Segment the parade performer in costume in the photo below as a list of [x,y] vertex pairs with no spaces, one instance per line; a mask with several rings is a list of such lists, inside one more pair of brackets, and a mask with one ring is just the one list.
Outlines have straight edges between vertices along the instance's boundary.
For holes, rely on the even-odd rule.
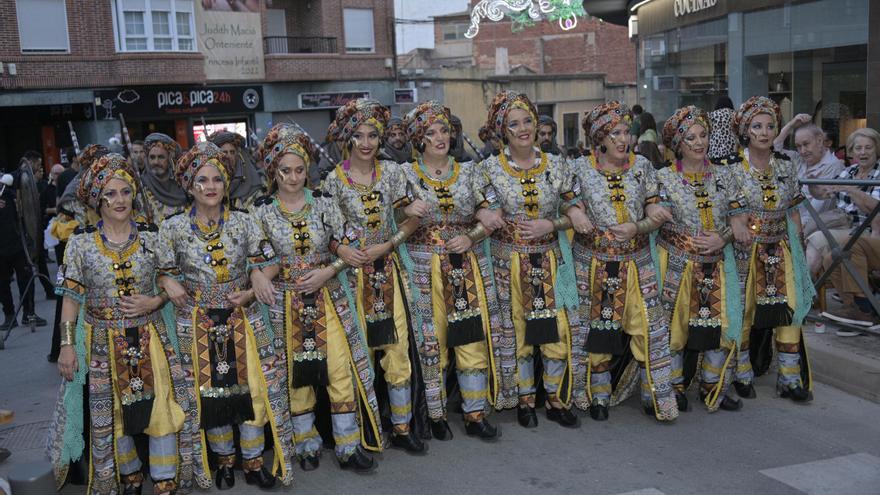
[[411,145],[407,138],[404,122],[400,117],[391,117],[388,122],[385,138],[385,145],[382,149],[382,154],[381,158],[390,160],[400,164],[409,163],[413,158]]
[[66,481],[69,464],[85,454],[88,468],[88,494],[140,494],[143,485],[142,462],[137,453],[132,435],[144,433],[149,436],[149,469],[156,495],[190,490],[192,486],[191,443],[189,435],[181,435],[178,448],[178,432],[189,430],[184,410],[193,401],[184,379],[184,373],[159,309],[167,300],[165,293],[157,293],[154,282],[159,248],[156,226],[134,222],[135,170],[120,154],[104,154],[84,170],[78,186],[78,199],[100,216],[96,225],[78,228],[68,241],[64,264],[59,268],[57,293],[63,297],[61,323],[62,334],[58,368],[65,380],[50,430],[49,453],[54,465],[59,488]]
[[591,156],[578,158],[573,167],[579,175],[581,195],[590,219],[587,229],[575,229],[574,251],[584,324],[588,331],[586,346],[589,356],[588,380],[591,417],[596,420],[606,420],[613,390],[618,384],[630,384],[637,363],[640,372],[641,400],[645,412],[661,421],[673,420],[679,415],[672,387],[668,318],[660,302],[659,281],[649,243],[649,233],[671,218],[668,209],[660,207],[654,168],[649,160],[631,152],[629,131],[633,115],[623,103],[612,101],[597,106],[585,116],[582,125],[593,146]]
[[[275,262],[275,254],[250,214],[229,207],[227,197],[232,176],[232,165],[220,149],[209,141],[196,145],[178,160],[175,175],[180,185],[193,199],[186,211],[165,220],[160,229],[160,283],[176,307],[179,345],[189,384],[196,393],[196,403],[190,410],[191,419],[205,431],[196,433],[194,461],[200,484],[210,483],[205,436],[217,458],[216,485],[234,485],[233,466],[235,462],[232,425],[238,425],[246,482],[265,488],[273,487],[278,475],[285,485],[291,482],[290,452],[291,437],[287,391],[274,346],[273,331],[256,306],[250,303],[255,293],[265,303],[271,303],[271,282],[260,269]],[[271,472],[263,465],[264,426],[269,422],[274,438],[274,461]]]
[[[576,310],[578,304],[570,248],[564,231],[572,227],[568,214],[583,213],[580,208],[573,174],[563,158],[542,152],[534,147],[538,121],[535,107],[524,94],[506,91],[497,94],[491,104],[486,127],[504,143],[499,153],[481,162],[476,191],[479,210],[476,215],[481,224],[492,230],[491,247],[496,288],[501,309],[502,341],[515,341],[515,356],[504,346],[502,350],[500,391],[517,391],[519,424],[528,428],[538,425],[535,410],[536,390],[534,352],[539,347],[543,361],[543,387],[547,394],[547,418],[569,428],[578,425],[577,417],[570,409],[576,372],[573,366],[583,362],[582,346],[574,343],[579,337],[571,333],[571,328],[578,329]],[[508,396],[497,399],[506,402],[513,398]]]
[[417,106],[405,118],[408,139],[420,156],[406,168],[407,186],[414,196],[428,204],[430,212],[421,218],[418,230],[407,239],[406,245],[413,262],[413,270],[409,275],[414,285],[412,308],[416,321],[414,327],[421,360],[427,401],[433,436],[442,440],[451,439],[452,433],[447,423],[446,376],[450,350],[454,350],[457,377],[461,391],[466,433],[486,439],[495,438],[497,431],[484,416],[500,394],[499,388],[501,335],[500,321],[489,256],[482,243],[487,235],[486,228],[473,218],[477,201],[472,187],[478,170],[473,162],[459,163],[450,156],[452,125],[449,109],[430,100]]
[[733,171],[742,191],[749,217],[747,228],[732,225],[737,241],[740,277],[745,283],[745,310],[743,319],[744,331],[734,385],[739,395],[748,398],[756,396],[752,382],[755,372],[762,375],[770,366],[774,333],[778,360],[777,394],[798,402],[805,402],[811,399],[812,382],[810,369],[803,341],[801,325],[812,304],[814,289],[804,254],[798,205],[805,199],[799,185],[796,167],[787,155],[772,151],[773,141],[779,131],[781,116],[779,106],[769,98],[755,96],[743,103],[734,116],[732,125],[743,147],[738,153],[720,161]]
[[407,284],[403,277],[402,258],[408,258],[404,248],[397,252],[416,223],[410,222],[395,233],[395,209],[402,209],[407,216],[422,216],[428,212],[425,202],[411,200],[406,193],[406,180],[401,166],[393,162],[377,159],[390,111],[374,100],[358,99],[348,103],[338,111],[334,133],[345,146],[344,152],[350,157],[335,166],[324,179],[320,190],[339,206],[344,217],[343,238],[330,249],[350,266],[358,268],[354,273],[358,316],[372,354],[381,351],[380,365],[387,383],[393,429],[391,439],[392,445],[414,453],[424,452],[424,444],[411,428],[413,417],[413,389],[421,388],[418,370],[418,358],[411,357],[410,348]]
[[256,199],[265,195],[264,184],[266,180],[256,166],[251,152],[247,147],[247,142],[245,138],[237,133],[222,130],[212,133],[207,139],[222,149],[234,165],[229,192],[229,203],[235,208],[249,210]]
[[178,184],[174,176],[174,167],[181,152],[180,145],[170,137],[161,133],[151,133],[146,137],[144,144],[147,165],[146,170],[142,177],[146,197],[153,214],[154,222],[159,225],[169,216],[177,214],[183,211],[187,203],[186,193]]
[[680,410],[687,408],[686,390],[695,374],[698,357],[702,351],[701,385],[700,398],[710,410],[738,410],[743,405],[741,401],[725,394],[735,374],[736,355],[742,332],[742,308],[730,221],[738,221],[745,226],[744,203],[738,186],[729,168],[710,164],[707,158],[711,126],[704,111],[692,105],[680,109],[666,121],[662,133],[665,146],[676,158],[674,163],[657,171],[661,204],[671,210],[673,219],[663,224],[657,239],[661,279],[663,283],[661,299],[670,317],[670,345],[673,367],[672,381]]
[[329,397],[336,456],[342,468],[365,471],[374,467],[374,460],[364,453],[360,446],[376,451],[381,450],[379,410],[373,387],[373,370],[370,364],[366,339],[356,318],[354,298],[344,274],[347,264],[329,252],[329,245],[342,239],[342,216],[333,199],[314,195],[306,186],[308,168],[312,165],[313,147],[307,135],[288,124],[279,124],[270,130],[257,153],[267,173],[272,193],[255,203],[254,214],[279,257],[279,265],[266,269],[279,272],[274,279],[275,297],[270,313],[276,337],[283,339],[287,365],[286,370],[296,454],[304,471],[318,468],[321,439],[315,427],[315,387],[326,387]]

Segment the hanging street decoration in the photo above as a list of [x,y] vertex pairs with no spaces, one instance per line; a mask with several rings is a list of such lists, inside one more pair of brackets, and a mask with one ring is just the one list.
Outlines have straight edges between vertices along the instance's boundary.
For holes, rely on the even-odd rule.
[[587,16],[582,0],[480,0],[473,8],[471,12],[471,23],[464,37],[473,38],[478,34],[480,22],[484,17],[490,21],[497,22],[508,16],[512,23],[511,30],[516,32],[535,25],[538,21],[545,20],[552,22],[558,22],[560,28],[565,31],[573,29],[577,26],[577,18]]

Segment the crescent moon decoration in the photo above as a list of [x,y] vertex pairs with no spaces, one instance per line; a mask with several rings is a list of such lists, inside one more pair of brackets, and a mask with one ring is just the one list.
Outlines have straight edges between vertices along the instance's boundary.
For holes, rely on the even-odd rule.
[[502,21],[505,16],[510,18],[512,32],[517,32],[534,25],[541,20],[546,20],[550,22],[557,22],[560,28],[565,31],[573,29],[577,26],[578,18],[587,16],[582,0],[480,0],[471,10],[471,23],[464,37],[471,39],[478,35],[480,22],[485,18],[493,22]]

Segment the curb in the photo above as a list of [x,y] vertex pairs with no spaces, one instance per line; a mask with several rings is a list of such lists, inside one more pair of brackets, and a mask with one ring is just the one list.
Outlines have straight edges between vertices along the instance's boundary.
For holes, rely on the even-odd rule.
[[805,331],[805,337],[812,366],[813,379],[834,387],[859,397],[880,404],[880,360],[870,358],[829,345],[821,339]]

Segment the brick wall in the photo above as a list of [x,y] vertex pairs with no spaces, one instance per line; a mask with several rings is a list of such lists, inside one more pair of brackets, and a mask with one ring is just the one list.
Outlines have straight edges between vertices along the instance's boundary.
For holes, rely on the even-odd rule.
[[557,24],[544,21],[516,33],[511,32],[511,22],[492,22],[484,19],[481,23],[479,33],[473,41],[475,59],[480,68],[494,70],[496,63],[496,47],[507,47],[509,66],[523,65],[537,73],[553,74],[604,73],[610,83],[636,81],[635,46],[628,38],[627,28],[591,19],[580,19],[576,28],[569,31],[562,31]]
[[[10,76],[7,69],[0,77],[0,89],[88,88],[106,86],[160,84],[205,84],[204,59],[200,53],[117,53],[115,48],[111,0],[66,0],[70,54],[21,54],[15,0],[0,0],[0,24],[6,28],[0,30],[0,62],[17,64],[17,76]],[[298,0],[275,0],[275,7],[288,9],[288,35],[337,37],[340,55],[271,55],[266,57],[266,81],[298,80],[372,79],[393,77],[391,70],[384,67],[384,59],[394,56],[391,30],[393,26],[393,0],[310,0],[311,10]],[[376,52],[372,54],[344,55],[344,32],[342,10],[346,7],[373,8]],[[266,20],[264,15],[263,28],[265,32]]]

